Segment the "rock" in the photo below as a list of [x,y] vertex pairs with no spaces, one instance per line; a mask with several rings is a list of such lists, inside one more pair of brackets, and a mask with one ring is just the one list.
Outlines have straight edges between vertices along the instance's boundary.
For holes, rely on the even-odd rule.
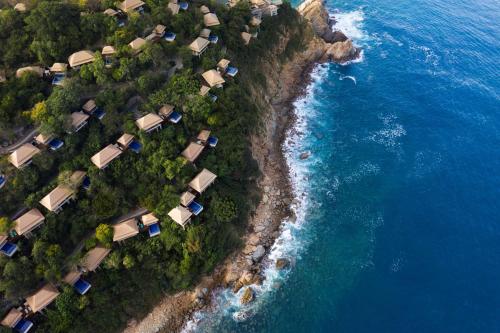
[[252,234],[248,239],[248,243],[251,245],[256,246],[259,242],[259,236],[256,234]]
[[245,272],[239,280],[243,285],[247,285],[252,284],[254,277],[252,273],[247,271],[248,272]]
[[256,249],[252,255],[252,260],[255,262],[257,262],[261,260],[265,253],[265,249],[262,245],[258,245]]
[[359,49],[355,48],[351,40],[347,40],[343,42],[337,42],[332,45],[327,49],[326,53],[326,57],[336,62],[344,62],[355,59],[359,54]]
[[136,319],[132,319],[128,321],[127,324],[128,327],[136,327],[138,323]]
[[241,304],[247,304],[253,301],[255,296],[254,293],[253,289],[251,287],[247,287],[242,295],[240,300]]
[[253,253],[255,251],[256,247],[256,246],[249,244],[247,244],[243,250],[242,252],[247,255]]
[[299,158],[302,160],[304,160],[310,157],[310,152],[304,152],[300,154]]
[[264,194],[262,200],[263,203],[267,203],[269,199],[268,195],[266,194]]
[[276,268],[280,270],[287,268],[289,266],[290,262],[288,259],[284,258],[278,258],[276,262]]
[[329,30],[322,36],[324,40],[328,43],[344,42],[344,41],[348,40],[348,38],[343,32],[339,31],[333,31]]
[[254,230],[257,232],[263,232],[261,231],[265,230],[266,226],[261,224],[256,226],[255,225]]
[[237,272],[235,272],[232,270],[228,270],[224,278],[224,282],[225,280],[226,284],[228,284],[232,283],[237,280],[239,276],[238,276]]
[[234,284],[233,291],[233,293],[236,293],[244,286],[242,282],[238,281]]

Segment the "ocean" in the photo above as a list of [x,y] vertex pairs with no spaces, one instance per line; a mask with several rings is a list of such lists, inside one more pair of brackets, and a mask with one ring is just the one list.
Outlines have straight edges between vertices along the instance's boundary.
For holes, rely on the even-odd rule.
[[[362,59],[350,64],[323,64],[316,67],[306,94],[294,103],[298,122],[290,132],[284,146],[296,197],[296,222],[285,221],[280,235],[270,254],[271,259],[286,257],[293,261],[289,270],[278,271],[269,263],[264,284],[257,287],[257,300],[249,306],[240,306],[238,296],[224,290],[217,294],[218,309],[213,313],[197,313],[185,331],[190,332],[461,332],[500,332],[500,47],[500,3],[496,0],[421,0],[417,1],[353,0],[348,2],[327,1],[327,7],[336,21],[334,28],[341,30],[364,50]],[[306,151],[312,154],[303,161],[298,156]]]

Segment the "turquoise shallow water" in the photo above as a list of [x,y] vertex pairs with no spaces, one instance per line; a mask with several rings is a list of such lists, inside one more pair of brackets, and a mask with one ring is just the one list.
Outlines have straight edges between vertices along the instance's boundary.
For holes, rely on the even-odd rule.
[[[292,270],[279,273],[269,265],[266,283],[257,289],[258,301],[249,307],[240,307],[237,297],[223,291],[218,294],[219,310],[214,313],[197,314],[193,331],[207,332],[500,332],[500,134],[500,74],[500,5],[499,1],[433,0],[410,1],[354,0],[346,3],[326,2],[337,21],[336,27],[342,30],[364,49],[362,62],[342,66],[330,64],[316,67],[307,95],[296,102],[298,122],[285,147],[298,200],[296,223],[285,223],[282,234],[271,254],[272,258],[287,256],[293,260]],[[311,151],[311,157],[303,162],[298,157],[302,151]]]

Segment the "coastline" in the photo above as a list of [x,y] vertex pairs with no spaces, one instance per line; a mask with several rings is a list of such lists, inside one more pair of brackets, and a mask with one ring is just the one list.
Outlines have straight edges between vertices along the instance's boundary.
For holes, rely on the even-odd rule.
[[[191,290],[165,296],[146,317],[139,321],[130,319],[124,333],[180,332],[197,311],[210,309],[214,306],[212,294],[217,290],[223,288],[231,288],[234,292],[252,285],[260,285],[264,279],[261,275],[266,257],[279,234],[279,230],[285,220],[296,221],[291,206],[294,201],[288,164],[286,162],[283,147],[288,131],[292,129],[295,121],[294,102],[305,93],[311,79],[310,75],[315,65],[330,60],[329,49],[333,46],[325,40],[311,23],[314,34],[303,51],[297,53],[277,70],[274,62],[265,64],[268,81],[266,92],[253,86],[253,93],[264,112],[261,116],[261,128],[251,136],[251,152],[259,167],[260,175],[257,180],[257,186],[261,199],[248,219],[247,228],[242,240],[243,246],[232,253],[209,275],[202,277],[196,287]],[[325,17],[325,10],[321,0],[311,0],[309,4],[320,8],[312,15]],[[290,263],[288,258],[284,258],[284,268]],[[357,57],[360,50],[350,56]],[[285,44],[276,49],[284,48]]]

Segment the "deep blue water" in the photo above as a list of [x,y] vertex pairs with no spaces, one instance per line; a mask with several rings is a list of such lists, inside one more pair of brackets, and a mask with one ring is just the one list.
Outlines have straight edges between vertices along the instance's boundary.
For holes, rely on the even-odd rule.
[[[295,260],[293,267],[289,272],[268,271],[272,284],[263,290],[246,320],[235,321],[236,314],[245,311],[226,295],[221,297],[221,314],[199,324],[198,331],[212,332],[500,332],[500,2],[493,0],[421,0],[417,1],[369,0],[354,0],[347,3],[327,2],[332,13],[339,10],[337,27],[342,28],[364,49],[363,61],[345,66],[323,65],[316,68],[308,94],[296,103],[299,134],[291,133],[287,151],[297,194],[302,198],[297,223],[289,225],[275,251],[275,257],[288,256]],[[298,156],[303,150],[313,153],[309,159],[300,162]]]

